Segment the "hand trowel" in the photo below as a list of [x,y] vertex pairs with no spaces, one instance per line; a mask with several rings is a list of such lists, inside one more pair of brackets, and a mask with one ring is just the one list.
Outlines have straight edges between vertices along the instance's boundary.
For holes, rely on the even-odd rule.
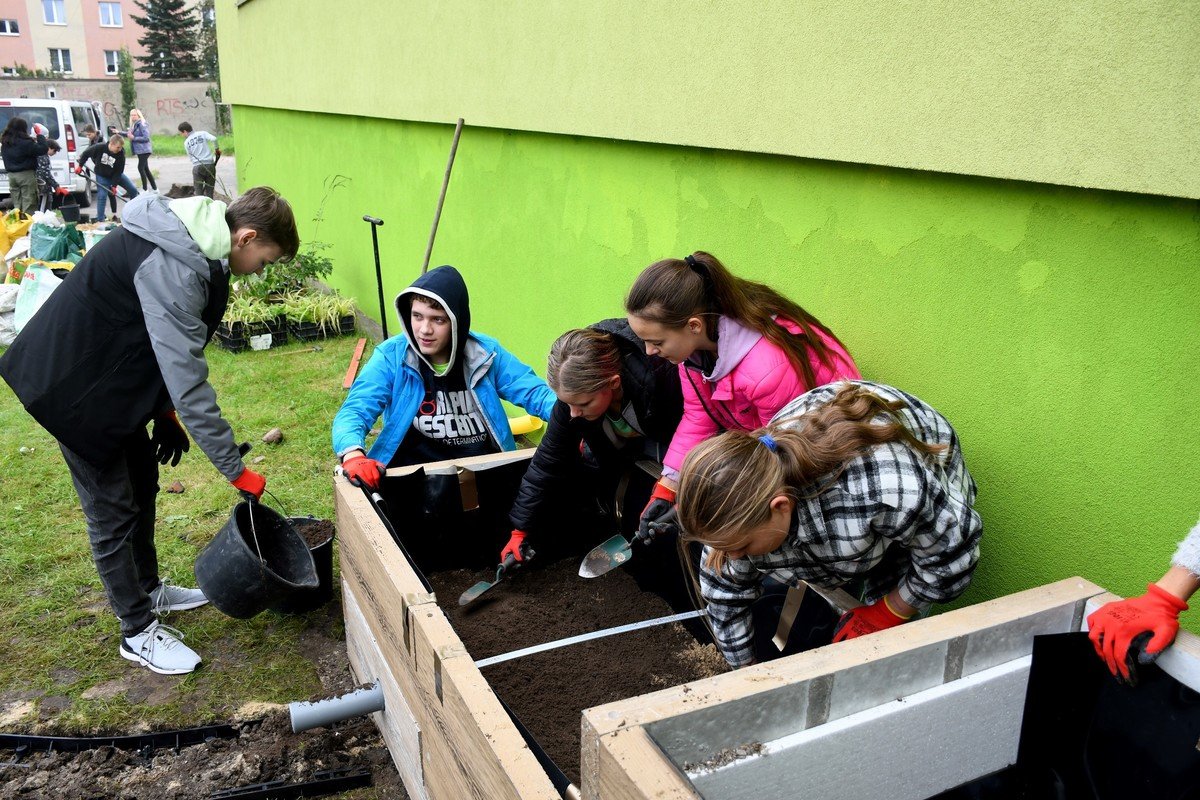
[[653,539],[654,534],[678,525],[675,509],[673,508],[657,521],[649,523],[651,535],[645,536],[639,532],[634,535],[632,541],[619,534],[615,535],[591,550],[583,559],[578,573],[580,577],[589,578],[598,577],[627,562],[633,557],[632,543],[639,542],[647,543]]
[[[507,574],[520,567],[523,563],[516,560],[514,556],[510,553],[497,568],[493,581],[480,581],[469,588],[460,595],[458,602],[458,606],[464,606],[472,602],[485,592],[497,585]],[[527,560],[535,556],[535,552],[525,545],[522,549],[523,558]]]

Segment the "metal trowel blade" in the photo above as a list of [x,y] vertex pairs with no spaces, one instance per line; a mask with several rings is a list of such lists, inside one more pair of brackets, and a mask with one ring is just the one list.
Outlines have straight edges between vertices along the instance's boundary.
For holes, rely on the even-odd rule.
[[588,578],[598,577],[627,562],[633,556],[629,541],[620,535],[615,535],[596,547],[587,554],[582,562],[578,573],[581,577]]
[[480,581],[469,588],[461,594],[458,600],[458,605],[462,606],[466,605],[476,599],[483,593],[495,586],[497,582]]

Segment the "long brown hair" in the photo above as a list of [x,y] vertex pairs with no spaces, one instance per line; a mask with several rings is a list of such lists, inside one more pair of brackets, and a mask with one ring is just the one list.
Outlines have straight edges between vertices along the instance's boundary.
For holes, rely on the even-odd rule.
[[619,350],[611,334],[588,328],[568,330],[553,343],[548,357],[547,372],[547,383],[556,393],[561,392],[568,394],[589,394],[599,391],[606,386],[613,376],[621,373],[621,358]]
[[[763,284],[734,276],[714,255],[697,250],[685,259],[666,259],[655,262],[642,271],[629,291],[625,303],[626,312],[670,328],[681,328],[693,316],[704,318],[709,338],[715,340],[716,318],[720,315],[728,316],[757,331],[785,352],[793,369],[803,377],[806,388],[815,388],[815,378],[809,355],[813,354],[828,367],[834,368],[835,354],[816,332],[819,331],[845,347],[829,329],[798,304]],[[791,321],[801,329],[799,334],[793,334],[775,322],[775,316]]]
[[805,414],[787,428],[776,423],[749,433],[733,430],[708,439],[690,451],[681,468],[677,507],[684,541],[697,541],[712,547],[707,565],[719,572],[726,558],[722,549],[736,549],[746,542],[746,532],[765,524],[770,516],[770,501],[781,494],[797,502],[817,496],[832,486],[850,461],[877,445],[899,441],[926,456],[941,453],[947,446],[927,444],[916,437],[895,413],[906,406],[900,401],[887,401],[856,384],[845,384],[826,405]]

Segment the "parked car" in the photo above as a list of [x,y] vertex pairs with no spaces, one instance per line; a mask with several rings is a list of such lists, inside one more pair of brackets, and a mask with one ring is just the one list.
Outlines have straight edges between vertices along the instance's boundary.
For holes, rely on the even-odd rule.
[[[31,127],[38,122],[49,130],[49,138],[57,141],[63,147],[50,161],[55,180],[61,185],[70,188],[82,206],[89,207],[93,199],[92,186],[82,177],[74,174],[77,156],[88,146],[88,139],[81,133],[82,127],[91,124],[99,131],[106,130],[104,116],[95,105],[85,101],[53,99],[0,98],[0,129],[7,125],[9,120],[18,116],[24,118]],[[10,193],[7,173],[0,162],[0,196],[7,197]]]

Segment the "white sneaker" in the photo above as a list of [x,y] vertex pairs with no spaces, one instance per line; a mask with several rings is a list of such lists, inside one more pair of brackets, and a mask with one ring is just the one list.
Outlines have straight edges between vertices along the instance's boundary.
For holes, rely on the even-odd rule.
[[156,620],[140,633],[132,637],[122,638],[119,650],[122,657],[140,664],[157,673],[169,675],[191,673],[201,662],[201,656],[182,643],[183,633],[177,630],[162,624]]
[[150,593],[150,599],[153,606],[153,612],[157,615],[164,615],[171,612],[189,610],[205,605],[209,602],[201,590],[176,586],[161,582],[158,587]]

